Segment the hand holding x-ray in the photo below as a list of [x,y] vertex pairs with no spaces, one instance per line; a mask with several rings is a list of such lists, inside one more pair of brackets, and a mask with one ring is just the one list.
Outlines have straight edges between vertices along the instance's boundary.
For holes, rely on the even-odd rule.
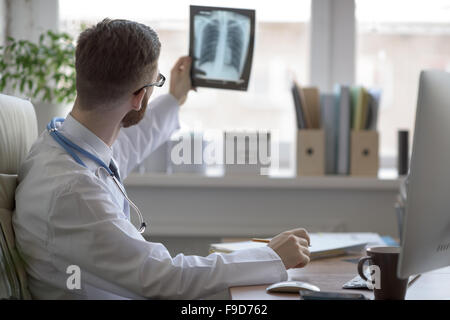
[[171,71],[170,87],[169,91],[171,95],[177,99],[180,105],[183,105],[187,98],[188,93],[191,89],[196,90],[192,86],[191,82],[190,75],[189,75],[192,63],[192,59],[188,56],[184,56],[179,58],[173,67]]

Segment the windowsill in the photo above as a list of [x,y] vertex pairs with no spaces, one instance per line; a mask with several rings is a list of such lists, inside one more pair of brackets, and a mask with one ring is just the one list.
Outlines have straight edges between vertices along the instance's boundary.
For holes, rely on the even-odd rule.
[[173,174],[155,173],[132,173],[125,181],[125,185],[129,187],[168,187],[221,188],[241,188],[264,189],[313,189],[368,190],[393,191],[399,188],[401,179],[394,176],[392,172],[380,170],[379,177],[359,177],[331,175],[325,176],[297,177],[285,172],[280,172],[270,176],[266,176],[246,174],[233,175],[213,174],[177,173]]

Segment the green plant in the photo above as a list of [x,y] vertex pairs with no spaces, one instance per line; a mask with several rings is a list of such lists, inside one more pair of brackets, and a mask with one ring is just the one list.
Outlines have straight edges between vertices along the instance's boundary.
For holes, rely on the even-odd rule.
[[74,101],[76,95],[75,76],[75,49],[72,37],[66,33],[56,33],[48,30],[39,37],[39,42],[35,43],[25,40],[19,40],[9,37],[5,45],[0,47],[0,93],[8,88],[18,92],[30,98],[42,101],[64,103],[70,103]]

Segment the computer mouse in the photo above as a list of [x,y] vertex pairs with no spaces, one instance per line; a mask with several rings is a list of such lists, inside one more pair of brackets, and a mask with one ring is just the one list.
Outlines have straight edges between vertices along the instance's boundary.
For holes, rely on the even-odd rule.
[[316,286],[306,282],[296,281],[284,281],[273,284],[266,288],[266,291],[270,293],[280,292],[285,293],[299,293],[300,288],[301,289],[318,292],[320,291],[320,288]]

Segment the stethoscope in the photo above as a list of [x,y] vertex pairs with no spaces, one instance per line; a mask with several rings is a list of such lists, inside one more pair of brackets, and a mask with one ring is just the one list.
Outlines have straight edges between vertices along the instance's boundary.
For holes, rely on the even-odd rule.
[[47,124],[47,129],[50,135],[54,138],[56,142],[62,146],[69,155],[79,164],[87,168],[87,167],[77,154],[74,152],[76,151],[97,163],[99,166],[98,171],[102,169],[106,171],[108,175],[112,178],[114,182],[121,192],[124,197],[128,202],[134,209],[139,216],[140,226],[138,230],[142,234],[145,230],[146,226],[147,226],[139,209],[128,197],[121,183],[117,179],[112,170],[100,159],[91,153],[85,150],[65,137],[65,136],[58,132],[58,129],[56,125],[57,122],[63,123],[65,119],[63,118],[54,118]]

